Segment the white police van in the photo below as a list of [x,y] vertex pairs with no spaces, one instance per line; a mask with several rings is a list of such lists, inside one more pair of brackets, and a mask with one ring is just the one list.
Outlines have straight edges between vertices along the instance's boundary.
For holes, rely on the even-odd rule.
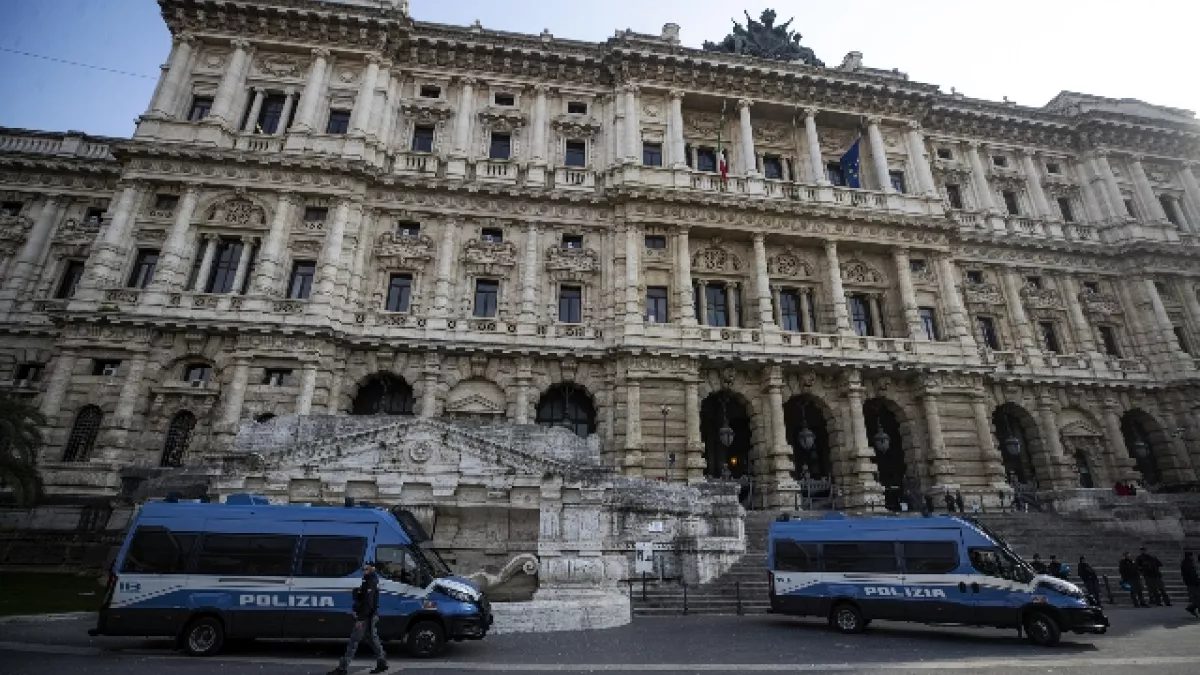
[[482,639],[493,621],[488,601],[470,580],[453,576],[417,521],[406,510],[361,506],[333,507],[270,504],[264,497],[233,494],[224,504],[149,502],[139,510],[116,557],[94,635],[174,636],[187,653],[203,656],[218,653],[227,638],[347,638],[353,625],[352,592],[360,583],[362,563],[375,560],[380,575],[379,630],[382,640],[402,640],[413,655],[430,656],[439,653],[447,640]]
[[849,517],[834,513],[821,520],[776,521],[769,529],[767,564],[771,610],[777,613],[827,617],[831,626],[845,633],[862,632],[873,618],[939,624],[979,625],[1024,629],[1031,642],[1048,646],[1058,643],[1062,631],[1103,634],[1110,623],[1100,607],[1075,585],[1049,575],[1038,575],[998,537],[977,522],[953,517]]

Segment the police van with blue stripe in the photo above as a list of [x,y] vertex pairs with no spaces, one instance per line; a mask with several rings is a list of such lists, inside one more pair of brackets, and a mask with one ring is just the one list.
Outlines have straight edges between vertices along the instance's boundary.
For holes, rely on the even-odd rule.
[[862,632],[873,619],[908,621],[935,624],[976,625],[1023,629],[1031,643],[1048,646],[1057,644],[1063,631],[1103,634],[1110,623],[1097,603],[1073,584],[1052,576],[1036,574],[1003,540],[976,521],[954,517],[848,517],[834,512],[823,519],[780,521],[770,525],[767,560],[771,611],[778,613],[826,617],[833,628],[845,633]]
[[382,640],[401,640],[416,657],[439,654],[447,640],[482,639],[493,622],[489,602],[471,580],[453,576],[422,527],[407,510],[348,504],[344,507],[270,504],[264,497],[235,494],[222,503],[149,502],[139,510],[116,557],[94,635],[173,636],[188,654],[204,656],[219,652],[226,639],[267,638],[347,638],[353,626],[352,592],[360,583],[363,563],[374,560],[380,576],[379,631]]

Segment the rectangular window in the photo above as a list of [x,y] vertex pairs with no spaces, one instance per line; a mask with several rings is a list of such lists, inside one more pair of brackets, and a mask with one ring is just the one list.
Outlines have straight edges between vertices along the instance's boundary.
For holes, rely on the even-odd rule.
[[940,339],[936,318],[936,312],[934,308],[930,307],[919,307],[918,311],[924,333],[929,341],[936,341]]
[[582,322],[581,312],[582,308],[582,289],[578,286],[561,286],[559,293],[559,321],[563,323],[577,324]]
[[936,154],[939,159],[949,160],[953,158],[953,154],[951,148],[940,147],[936,149]]
[[419,223],[410,221],[401,221],[397,223],[396,230],[396,234],[401,237],[407,237],[414,238],[419,236],[421,227]]
[[1007,157],[1003,156],[996,155],[992,157],[992,161],[994,166],[1003,168],[1008,166],[1008,161]]
[[1168,197],[1161,195],[1158,198],[1160,205],[1166,216],[1169,222],[1175,225],[1179,225],[1173,203]]
[[155,197],[154,210],[159,211],[174,211],[178,203],[179,199],[178,195],[170,194],[157,194]]
[[289,386],[292,381],[293,369],[273,369],[269,368],[264,370],[262,384],[273,386]]
[[1132,199],[1124,199],[1124,205],[1128,216],[1136,218],[1137,214],[1135,209],[1134,204]]
[[480,279],[476,281],[473,313],[475,317],[495,317],[497,312],[499,281]]
[[294,261],[289,284],[287,298],[292,299],[307,299],[311,296],[313,282],[315,275],[315,261],[310,260]]
[[661,235],[645,235],[645,246],[648,249],[663,250],[667,249],[667,241],[665,236]]
[[947,199],[951,207],[956,209],[960,209],[964,208],[963,203],[961,189],[959,185],[955,184],[948,184],[945,186]]
[[587,105],[585,102],[573,101],[567,102],[567,112],[570,114],[587,114]]
[[1082,284],[1085,292],[1089,294],[1099,294],[1099,286],[1098,282],[1092,281],[1086,281]]
[[567,140],[565,146],[564,165],[570,167],[582,167],[586,166],[586,142],[579,140]]
[[348,130],[351,112],[346,110],[331,109],[329,115],[326,130],[327,134],[339,135],[346,134]]
[[1069,199],[1065,197],[1059,197],[1057,200],[1061,215],[1064,221],[1068,223],[1073,223],[1075,220]]
[[992,350],[1000,350],[1000,345],[995,327],[994,320],[990,317],[985,317],[981,316],[976,318],[977,328],[981,342],[988,348]]
[[718,172],[716,153],[715,149],[704,147],[696,149],[696,159],[697,163],[696,170],[703,172]]
[[431,98],[435,99],[440,98],[441,90],[439,86],[433,85],[421,85],[419,92],[419,96],[423,98]]
[[801,300],[800,295],[795,289],[786,289],[780,291],[779,296],[781,326],[782,330],[794,332],[800,332],[802,329],[801,310]]
[[1189,341],[1183,328],[1178,326],[1173,327],[1173,331],[1180,349],[1182,351],[1186,354],[1190,354],[1191,353]]
[[222,238],[218,240],[212,268],[205,287],[206,292],[220,294],[232,292],[238,264],[243,252],[243,244],[240,239]]
[[928,269],[926,259],[912,258],[910,261],[910,272],[916,274],[922,274],[926,273]]
[[511,136],[507,133],[491,133],[489,152],[489,158],[495,160],[508,160],[511,156]]
[[210,113],[213,102],[213,97],[209,96],[194,96],[188,113],[187,120],[192,122],[199,121],[207,117]]
[[102,218],[104,209],[99,207],[90,207],[85,211],[84,222],[88,224],[98,225]]
[[419,125],[414,127],[411,148],[413,152],[429,153],[433,152],[433,148],[435,129],[433,126],[425,126]]
[[1120,358],[1121,354],[1115,330],[1112,326],[1099,326],[1099,331],[1106,354]]
[[561,242],[561,248],[568,250],[582,249],[583,245],[583,236],[574,234],[563,234]]
[[836,162],[830,162],[826,164],[826,169],[827,177],[830,183],[835,186],[846,186],[846,180],[843,172],[840,163]]
[[299,536],[290,535],[262,534],[206,534],[201,541],[195,564],[195,574],[207,575],[260,576],[289,576],[292,569],[293,556]]
[[787,539],[777,539],[774,543],[774,571],[783,572],[820,572],[820,558],[817,543],[803,543]]
[[309,223],[325,222],[328,217],[328,211],[327,207],[309,206],[305,208],[304,215],[304,222]]
[[1039,327],[1042,335],[1044,348],[1047,352],[1060,353],[1060,347],[1053,322],[1039,322]]
[[0,203],[0,216],[13,217],[19,216],[23,208],[23,203],[19,201],[4,201]]
[[823,544],[823,552],[824,568],[826,572],[859,572],[892,573],[899,571],[894,544],[890,542],[840,542]]
[[728,289],[723,284],[705,284],[704,288],[707,311],[706,323],[710,326],[721,327],[729,327],[728,296]]
[[867,296],[863,295],[852,295],[848,298],[851,322],[856,334],[860,336],[870,336],[874,335],[869,302]]
[[643,142],[643,165],[648,166],[657,166],[661,167],[663,164],[662,143],[656,142]]
[[412,286],[412,274],[392,274],[389,278],[389,283],[385,306],[385,310],[391,312],[409,312]]
[[905,542],[901,543],[906,572],[912,574],[946,574],[956,569],[959,565],[958,547],[956,542]]
[[889,171],[889,178],[891,186],[896,192],[902,193],[906,193],[906,187],[904,174],[900,171]]
[[265,97],[261,105],[258,119],[256,121],[256,132],[263,134],[274,134],[278,131],[285,103],[285,95],[273,94]]
[[128,281],[127,286],[131,288],[146,288],[153,278],[159,257],[159,251],[156,249],[139,249]]
[[668,291],[667,287],[661,286],[651,286],[647,288],[646,303],[647,307],[646,312],[647,322],[663,324],[668,323],[669,319],[668,312]]
[[212,367],[204,363],[193,363],[185,366],[183,380],[187,382],[207,382],[211,380],[212,374]]
[[1047,162],[1046,167],[1047,173],[1052,174],[1060,174],[1061,172],[1060,165],[1055,162]]
[[73,297],[84,272],[84,262],[79,260],[68,260],[66,262],[54,297],[60,299],[64,299]]
[[768,155],[763,157],[763,172],[765,178],[779,180],[783,179],[783,162],[781,157]]
[[92,376],[107,376],[109,377],[117,375],[121,362],[120,360],[102,359],[93,360]]
[[357,574],[361,568],[367,543],[366,538],[346,536],[304,536],[302,544],[302,551],[296,576],[305,577],[343,577]]
[[173,532],[162,527],[142,526],[137,529],[131,541],[120,571],[129,574],[186,574],[188,561],[192,548],[198,537],[195,533]]
[[14,372],[14,380],[18,381],[35,382],[41,381],[43,370],[43,365],[38,363],[23,363],[18,365]]
[[500,106],[511,107],[515,105],[515,96],[510,93],[496,93],[494,96],[495,105]]
[[481,241],[489,243],[499,244],[503,242],[503,234],[501,228],[481,228]]
[[979,270],[966,270],[966,279],[968,283],[976,284],[980,284],[984,283],[983,273]]
[[1025,285],[1030,288],[1041,290],[1043,288],[1042,279],[1040,276],[1027,276],[1025,279]]
[[1002,195],[1008,215],[1019,215],[1020,213],[1017,197],[1015,192],[1008,190],[1004,190]]

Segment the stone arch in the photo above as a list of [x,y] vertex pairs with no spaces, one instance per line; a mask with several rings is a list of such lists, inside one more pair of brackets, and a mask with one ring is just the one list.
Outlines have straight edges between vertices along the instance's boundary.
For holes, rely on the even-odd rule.
[[535,420],[537,424],[547,426],[563,426],[579,436],[584,438],[596,432],[596,405],[590,392],[580,385],[569,382],[562,382],[551,386],[542,393],[537,404]]
[[504,390],[496,383],[483,377],[472,377],[461,380],[454,384],[447,394],[444,409],[446,415],[456,417],[479,418],[502,417],[506,411],[506,398]]
[[99,433],[103,419],[103,411],[96,405],[90,404],[82,407],[76,415],[67,439],[62,458],[62,462],[83,462],[89,459]]
[[[901,501],[911,501],[910,495],[920,490],[921,476],[908,472],[908,464],[919,459],[913,427],[902,406],[892,399],[881,395],[864,401],[862,412],[864,418],[868,442],[874,453],[873,461],[876,465],[877,480],[884,492],[885,506],[890,510],[899,511]],[[885,451],[880,434],[881,430],[887,439]]]
[[[705,462],[705,475],[711,478],[725,477],[728,468],[728,477],[737,478],[750,473],[754,445],[753,410],[749,400],[738,392],[726,387],[711,392],[702,399],[700,408],[701,424],[701,440],[704,446]],[[727,427],[732,433],[732,438],[722,438],[721,430]],[[730,440],[727,446],[724,440]]]
[[350,415],[414,415],[415,401],[412,388],[405,379],[391,373],[381,372],[370,376],[360,383],[352,400]]
[[[784,403],[784,416],[787,439],[793,451],[793,477],[803,479],[807,467],[808,477],[816,479],[829,479],[833,473],[834,448],[840,440],[836,412],[820,398],[810,393],[802,393],[791,397]],[[812,451],[805,451],[802,446],[802,435],[805,429],[809,429],[813,443]]]
[[1038,468],[1035,458],[1046,458],[1036,419],[1025,408],[1014,402],[1005,402],[995,408],[992,417],[993,432],[1002,456],[1002,462],[1006,478],[1010,484],[1036,487],[1040,478],[1050,483],[1051,475]]
[[177,467],[182,465],[183,459],[187,452],[197,421],[196,416],[188,410],[179,410],[171,419],[166,432],[160,461],[160,465],[164,467]]
[[[1170,440],[1162,426],[1150,413],[1140,408],[1132,408],[1123,414],[1120,421],[1121,431],[1126,446],[1146,486],[1153,490],[1165,482],[1166,478],[1163,469],[1171,467],[1169,462],[1164,462],[1171,454]],[[1167,467],[1162,466],[1167,463]]]
[[1108,477],[1105,465],[1104,436],[1101,425],[1088,413],[1076,408],[1069,408],[1062,411],[1057,417],[1058,431],[1063,449],[1065,459],[1069,467],[1073,466],[1078,486],[1085,488],[1095,488],[1106,482]]

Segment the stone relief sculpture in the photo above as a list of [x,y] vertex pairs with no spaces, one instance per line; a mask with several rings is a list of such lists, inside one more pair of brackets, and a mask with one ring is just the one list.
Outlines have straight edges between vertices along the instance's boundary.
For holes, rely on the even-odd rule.
[[754,21],[746,11],[746,27],[741,26],[734,20],[733,32],[729,34],[719,43],[704,41],[703,48],[708,51],[723,52],[784,61],[798,61],[815,66],[824,66],[811,49],[800,45],[801,34],[788,30],[793,18],[778,26],[774,25],[776,12],[770,9],[765,9],[760,16],[761,21]]
[[488,592],[504,584],[520,573],[530,576],[537,576],[539,564],[537,557],[532,554],[525,553],[513,557],[495,574],[491,574],[486,571],[482,570],[471,573],[467,577],[478,584],[484,592]]

